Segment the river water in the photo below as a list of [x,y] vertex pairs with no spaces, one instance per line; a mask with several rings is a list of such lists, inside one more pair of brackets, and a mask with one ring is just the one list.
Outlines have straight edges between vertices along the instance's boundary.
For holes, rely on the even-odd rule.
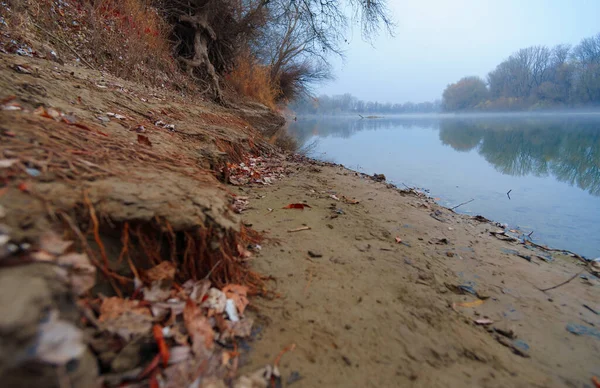
[[450,207],[475,199],[455,211],[473,215],[479,214],[527,233],[534,232],[531,236],[534,242],[570,250],[591,258],[600,257],[600,115],[547,115],[534,116],[521,115],[509,116],[401,116],[372,119],[363,119],[351,117],[301,118],[290,124],[289,130],[312,157],[342,164],[349,168],[369,174],[384,173],[389,181],[399,186],[423,188],[442,205]]

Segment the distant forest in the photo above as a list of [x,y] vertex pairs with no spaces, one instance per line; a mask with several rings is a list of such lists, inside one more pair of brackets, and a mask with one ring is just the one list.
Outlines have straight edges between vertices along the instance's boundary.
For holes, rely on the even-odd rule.
[[398,103],[384,103],[360,100],[350,94],[334,95],[335,96],[322,95],[318,97],[314,97],[306,96],[289,104],[288,107],[297,114],[331,115],[350,114],[394,114],[417,113],[426,113],[439,112],[441,109],[441,101],[427,102],[418,103],[408,102],[402,104]]
[[457,82],[447,86],[443,93],[442,107],[446,111],[502,111],[589,107],[600,107],[600,33],[595,36],[583,39],[577,46],[559,45],[551,48],[544,46],[533,46],[516,51],[489,73],[486,80],[473,76],[463,78]]

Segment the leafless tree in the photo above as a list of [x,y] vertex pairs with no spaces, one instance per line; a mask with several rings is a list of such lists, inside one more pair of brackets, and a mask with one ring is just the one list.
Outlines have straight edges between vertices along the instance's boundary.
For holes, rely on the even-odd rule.
[[391,33],[393,24],[388,15],[387,0],[155,0],[159,7],[167,16],[174,28],[174,36],[179,42],[176,52],[182,65],[193,75],[206,85],[206,91],[219,101],[224,101],[218,77],[233,65],[237,51],[254,40],[253,48],[260,47],[256,42],[262,41],[260,54],[273,69],[273,77],[281,77],[286,72],[303,82],[321,79],[327,75],[327,56],[331,53],[342,54],[341,45],[352,21],[359,21],[364,38],[375,36],[382,27]]

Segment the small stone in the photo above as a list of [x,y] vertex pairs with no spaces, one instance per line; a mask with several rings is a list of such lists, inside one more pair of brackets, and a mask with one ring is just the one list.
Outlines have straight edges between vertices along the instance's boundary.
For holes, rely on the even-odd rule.
[[309,249],[308,254],[311,258],[320,258],[324,256],[320,253],[310,250]]

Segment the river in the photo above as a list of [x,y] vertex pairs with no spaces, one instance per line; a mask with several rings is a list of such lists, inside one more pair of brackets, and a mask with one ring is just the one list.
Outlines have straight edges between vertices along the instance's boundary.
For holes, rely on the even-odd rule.
[[342,164],[349,168],[369,174],[384,173],[389,181],[401,187],[407,186],[423,188],[442,205],[452,207],[472,199],[470,203],[461,206],[455,211],[473,215],[479,214],[531,235],[533,242],[570,250],[591,258],[600,257],[600,115],[584,114],[544,115],[418,116],[395,116],[372,119],[340,117],[301,118],[289,124],[289,129],[310,156],[323,160]]

